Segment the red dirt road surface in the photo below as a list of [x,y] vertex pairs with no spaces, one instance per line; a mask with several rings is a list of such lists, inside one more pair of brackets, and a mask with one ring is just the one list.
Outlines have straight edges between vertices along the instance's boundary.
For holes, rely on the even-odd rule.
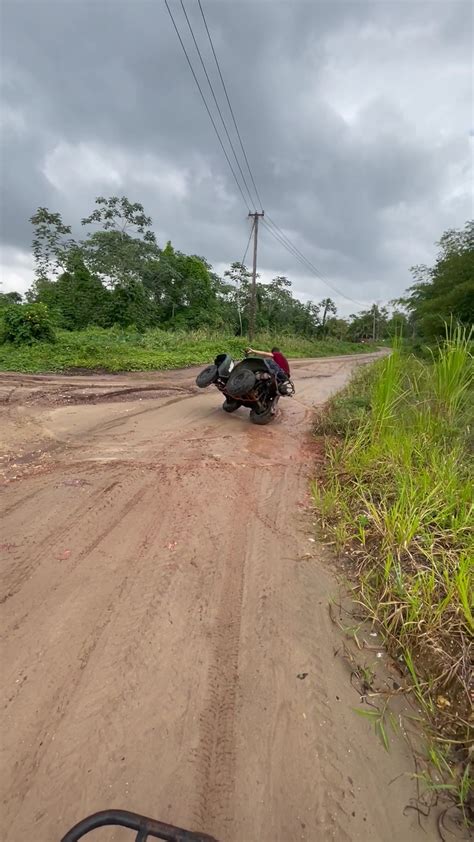
[[[1,569],[3,623],[2,676],[2,842],[54,842],[80,818],[97,810],[118,806],[216,836],[222,842],[356,842],[415,842],[435,838],[419,829],[416,811],[402,812],[415,791],[408,775],[414,769],[405,743],[394,734],[388,755],[367,721],[352,711],[360,702],[349,681],[349,669],[335,653],[342,639],[328,617],[328,601],[338,585],[317,544],[311,542],[311,522],[305,509],[316,450],[310,435],[312,409],[345,384],[352,370],[370,356],[294,362],[296,399],[281,399],[279,417],[266,428],[251,425],[246,409],[226,416],[216,389],[196,390],[194,370],[142,375],[65,377],[0,375],[3,458]],[[115,830],[94,835],[98,842],[132,839],[129,832]]]

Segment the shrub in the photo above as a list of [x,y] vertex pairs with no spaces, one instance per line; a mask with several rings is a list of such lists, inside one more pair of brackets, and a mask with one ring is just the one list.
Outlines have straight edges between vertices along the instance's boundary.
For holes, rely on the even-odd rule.
[[32,344],[36,341],[49,342],[54,342],[56,338],[49,310],[45,304],[36,303],[32,304],[16,304],[5,309],[2,317],[3,321],[1,336],[2,342],[10,342],[16,344]]

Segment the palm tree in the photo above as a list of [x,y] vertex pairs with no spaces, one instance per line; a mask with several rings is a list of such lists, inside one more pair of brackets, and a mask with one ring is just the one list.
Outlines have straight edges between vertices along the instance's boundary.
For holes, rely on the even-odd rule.
[[332,299],[328,297],[324,299],[320,302],[319,306],[323,311],[321,323],[321,327],[323,334],[324,332],[328,313],[336,315],[337,311],[337,307]]

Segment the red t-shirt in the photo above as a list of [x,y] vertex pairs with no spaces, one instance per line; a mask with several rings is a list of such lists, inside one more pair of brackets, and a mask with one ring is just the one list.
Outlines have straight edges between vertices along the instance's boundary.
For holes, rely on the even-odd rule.
[[281,369],[286,373],[289,378],[290,375],[290,367],[288,361],[284,355],[280,352],[274,352],[272,355],[274,360]]

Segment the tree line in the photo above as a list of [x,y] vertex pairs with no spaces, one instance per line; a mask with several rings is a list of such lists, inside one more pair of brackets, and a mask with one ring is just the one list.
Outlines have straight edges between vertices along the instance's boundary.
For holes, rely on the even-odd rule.
[[[157,243],[151,220],[140,203],[131,203],[126,197],[97,197],[92,214],[80,220],[86,236],[73,238],[71,226],[64,223],[60,214],[41,207],[32,215],[35,280],[26,297],[27,304],[45,304],[55,325],[68,330],[80,330],[92,325],[103,327],[133,325],[139,330],[158,326],[165,329],[195,329],[205,327],[242,335],[248,332],[251,295],[251,272],[242,262],[233,262],[220,278],[203,256],[180,253],[169,241],[162,249]],[[257,280],[257,330],[315,338],[328,337],[358,341],[368,339],[381,340],[402,332],[406,335],[435,336],[443,332],[445,321],[453,318],[466,324],[473,320],[474,228],[471,221],[460,231],[447,231],[440,240],[440,253],[434,267],[418,266],[413,269],[415,282],[405,297],[393,302],[391,311],[377,304],[346,319],[338,317],[335,302],[330,298],[303,303],[292,294],[290,280],[281,274],[265,284]],[[14,292],[0,294],[0,306],[17,306],[23,298]]]

